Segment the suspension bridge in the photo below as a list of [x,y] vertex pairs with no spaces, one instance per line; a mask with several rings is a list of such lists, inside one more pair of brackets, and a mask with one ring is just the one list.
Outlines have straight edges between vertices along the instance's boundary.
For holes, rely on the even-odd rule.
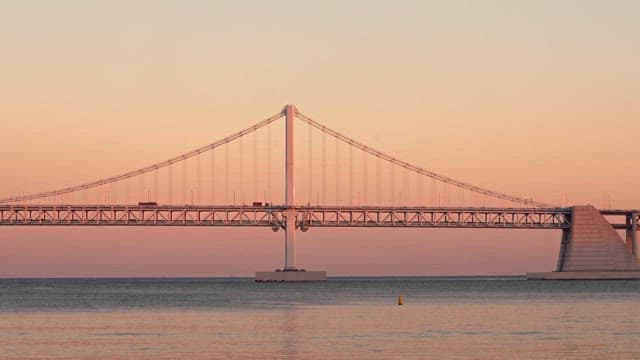
[[[232,135],[184,154],[131,171],[94,181],[48,191],[19,194],[0,199],[0,226],[229,226],[264,227],[284,232],[284,266],[282,270],[257,274],[257,280],[272,281],[324,280],[326,273],[299,271],[295,258],[295,233],[317,227],[552,229],[562,232],[557,267],[553,273],[532,274],[536,278],[640,278],[640,257],[637,241],[640,210],[598,210],[591,206],[559,206],[537,201],[525,195],[516,196],[478,186],[431,171],[380,151],[330,128],[302,113],[294,105],[286,105],[282,111]],[[307,126],[303,131],[296,131],[297,121]],[[296,143],[306,145],[306,151],[295,148]],[[624,240],[617,231],[624,232]]]

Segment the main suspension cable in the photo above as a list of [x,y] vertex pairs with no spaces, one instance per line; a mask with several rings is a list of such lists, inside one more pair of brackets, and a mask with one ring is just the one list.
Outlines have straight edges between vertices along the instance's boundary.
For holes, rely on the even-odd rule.
[[524,198],[510,195],[487,189],[464,182],[433,172],[411,164],[381,152],[329,128],[297,111],[296,116],[301,120],[332,136],[333,136],[350,145],[388,162],[406,169],[442,182],[482,194],[516,203],[537,207],[555,207],[554,205],[538,202],[531,199]]
[[267,125],[279,119],[285,115],[281,112],[223,139],[170,159],[142,168],[115,176],[110,177],[74,186],[51,191],[37,193],[26,195],[3,198],[0,198],[0,203],[6,203],[32,200],[67,194],[73,192],[89,189],[131,178],[152,171],[169,166],[178,162],[184,161],[197,155],[208,151],[242,137]]

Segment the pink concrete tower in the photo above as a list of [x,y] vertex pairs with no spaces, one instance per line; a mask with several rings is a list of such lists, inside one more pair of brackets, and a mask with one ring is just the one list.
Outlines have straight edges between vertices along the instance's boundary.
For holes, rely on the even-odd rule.
[[308,281],[326,281],[326,271],[307,271],[296,268],[295,249],[295,235],[297,228],[297,219],[295,197],[295,120],[297,112],[297,108],[290,104],[285,106],[282,112],[285,117],[285,137],[286,141],[285,150],[285,209],[284,213],[285,221],[285,265],[283,269],[272,272],[256,272],[256,276],[255,280],[259,282]]

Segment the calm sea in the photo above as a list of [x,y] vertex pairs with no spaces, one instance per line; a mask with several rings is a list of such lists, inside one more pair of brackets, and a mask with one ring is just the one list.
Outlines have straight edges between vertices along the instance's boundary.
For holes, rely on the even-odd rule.
[[[640,281],[573,281],[569,282],[529,281],[519,278],[333,278],[325,283],[293,284],[256,283],[248,279],[0,279],[0,359],[48,358],[171,359],[179,358],[284,359],[640,359]],[[398,295],[404,296],[405,306],[396,305]]]

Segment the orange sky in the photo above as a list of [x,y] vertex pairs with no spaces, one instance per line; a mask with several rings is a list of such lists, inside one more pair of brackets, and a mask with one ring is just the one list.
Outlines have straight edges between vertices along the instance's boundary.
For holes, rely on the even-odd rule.
[[[0,196],[50,189],[112,175],[173,156],[218,139],[279,111],[285,103],[296,103],[302,112],[367,144],[425,168],[492,189],[554,203],[566,192],[570,203],[588,203],[625,208],[640,208],[637,140],[640,128],[640,51],[637,1],[487,2],[366,1],[307,3],[293,2],[103,2],[30,3],[17,1],[0,3],[0,169]],[[282,266],[282,232],[213,230],[0,229],[0,276],[67,276],[242,275]],[[516,273],[551,270],[555,262],[560,234],[555,232],[431,230],[407,231],[314,230],[300,236],[300,266],[327,269],[330,274],[449,274]]]

